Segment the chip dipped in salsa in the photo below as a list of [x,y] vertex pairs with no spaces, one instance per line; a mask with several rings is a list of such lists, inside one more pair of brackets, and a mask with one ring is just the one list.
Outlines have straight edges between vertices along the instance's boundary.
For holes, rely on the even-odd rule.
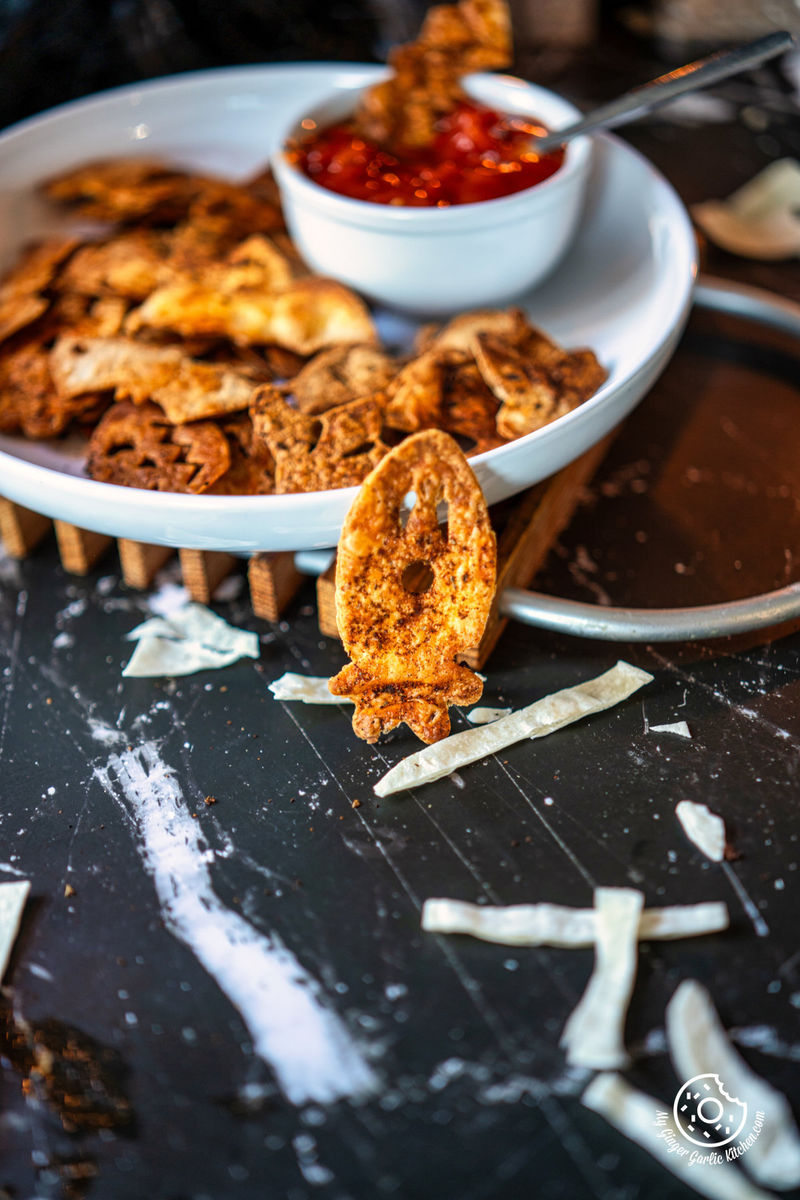
[[547,131],[533,119],[517,115],[506,115],[466,99],[436,121],[435,136],[429,145],[411,148],[382,145],[363,136],[353,121],[319,128],[312,119],[301,123],[307,135],[289,147],[288,156],[314,183],[349,198],[384,204],[412,207],[447,207],[499,198],[531,188],[556,172],[563,163],[563,148],[543,155],[536,154],[534,139]]

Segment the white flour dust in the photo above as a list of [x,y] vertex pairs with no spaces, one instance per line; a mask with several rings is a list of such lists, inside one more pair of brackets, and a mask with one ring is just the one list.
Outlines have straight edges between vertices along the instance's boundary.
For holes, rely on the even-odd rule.
[[324,1103],[366,1095],[377,1088],[377,1076],[339,1016],[327,1006],[319,985],[276,936],[260,933],[238,913],[226,908],[214,892],[201,832],[183,799],[181,788],[170,767],[160,759],[156,742],[146,742],[137,748],[111,755],[105,767],[95,768],[95,776],[122,809],[140,836],[145,867],[152,876],[167,929],[189,947],[243,1017],[252,1037],[256,1053],[271,1066],[286,1097],[297,1106],[312,1101]]

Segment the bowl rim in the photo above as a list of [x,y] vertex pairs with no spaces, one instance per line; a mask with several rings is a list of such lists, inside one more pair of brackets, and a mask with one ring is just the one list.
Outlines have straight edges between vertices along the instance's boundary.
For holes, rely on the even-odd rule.
[[[503,224],[516,219],[533,204],[543,211],[560,201],[563,191],[570,186],[578,187],[587,174],[591,157],[591,140],[584,134],[567,143],[564,163],[554,174],[536,184],[507,196],[444,207],[390,205],[349,197],[322,187],[303,173],[287,156],[287,141],[299,127],[304,118],[323,111],[345,95],[345,89],[338,89],[323,100],[294,118],[280,144],[270,157],[270,164],[280,187],[285,187],[309,207],[314,207],[347,224],[400,231],[399,226],[415,226],[405,232],[449,233],[451,229]],[[540,97],[545,105],[555,101],[564,114],[564,119],[578,120],[582,114],[571,102],[556,92],[513,76],[480,71],[465,77],[465,91],[471,95],[471,88],[506,90],[519,98],[531,96],[535,104]],[[372,84],[364,84],[352,89],[354,97]],[[530,113],[545,118],[546,114]]]

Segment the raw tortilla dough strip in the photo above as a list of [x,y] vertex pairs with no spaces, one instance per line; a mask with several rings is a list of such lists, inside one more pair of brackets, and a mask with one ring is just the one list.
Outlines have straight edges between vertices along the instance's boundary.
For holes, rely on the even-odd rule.
[[680,721],[663,724],[653,725],[649,726],[649,733],[670,733],[676,736],[691,739],[692,735],[689,727],[687,721]]
[[243,656],[239,650],[219,651],[192,641],[145,636],[138,640],[133,654],[122,672],[125,678],[153,678],[183,676],[209,669],[219,669],[232,664]]
[[258,634],[232,626],[201,604],[188,604],[164,617],[154,617],[137,626],[126,635],[127,640],[137,642],[133,655],[121,674],[125,677],[148,677],[183,676],[207,669],[216,669],[229,665],[243,657],[259,658]]
[[724,821],[720,816],[710,811],[706,805],[685,800],[678,803],[675,812],[677,818],[689,840],[712,861],[721,862],[724,857],[726,838]]
[[707,990],[695,980],[686,980],[678,987],[667,1008],[666,1026],[669,1051],[676,1072],[681,1079],[690,1079],[697,1075],[709,1073],[718,1075],[727,1092],[740,1098],[747,1103],[750,1115],[760,1110],[764,1115],[763,1127],[759,1136],[740,1161],[752,1177],[767,1187],[786,1190],[800,1186],[800,1135],[786,1097],[751,1070],[730,1043]]
[[375,795],[382,796],[437,780],[463,766],[501,750],[522,739],[543,737],[584,717],[609,708],[625,699],[653,678],[651,674],[620,660],[612,669],[589,681],[542,698],[530,705],[492,723],[452,735],[400,761],[374,787]]
[[305,676],[295,673],[288,672],[267,686],[277,701],[296,701],[308,704],[327,704],[338,705],[352,702],[349,698],[333,695],[328,688],[328,677]]
[[258,657],[258,635],[231,625],[205,606],[194,603],[189,603],[165,616],[160,616],[149,619],[133,629],[126,636],[126,640],[137,640],[144,637],[157,636],[195,641],[221,652],[237,649],[243,656]]
[[[477,905],[445,898],[429,898],[423,905],[421,927],[428,932],[467,934],[485,941],[505,945],[536,947],[541,945],[569,948],[588,947],[594,944],[597,931],[597,914],[595,909],[583,909],[548,903],[502,907]],[[689,936],[698,936],[726,929],[729,923],[728,910],[724,902],[708,902],[692,905],[647,909],[641,913],[637,934],[639,940],[668,940]]]
[[[725,1163],[704,1164],[696,1161],[690,1164],[691,1144],[682,1140],[670,1113],[664,1126],[656,1125],[656,1115],[664,1110],[658,1100],[632,1087],[616,1073],[603,1073],[596,1076],[583,1093],[582,1104],[603,1117],[616,1129],[645,1150],[685,1184],[710,1200],[770,1200],[770,1194],[755,1186],[735,1167]],[[662,1133],[668,1128],[680,1148],[686,1147],[687,1155],[672,1152]]]
[[634,983],[637,963],[637,938],[644,897],[640,891],[623,888],[597,888],[594,893],[596,914],[595,965],[587,989],[566,1023],[560,1043],[567,1051],[567,1060],[571,1065],[603,1069],[626,1065],[630,1060],[624,1046],[624,1028],[627,1010]]
[[471,725],[479,725],[491,723],[510,714],[512,710],[508,708],[476,706],[467,713],[467,719]]
[[31,886],[29,881],[15,881],[0,885],[0,982],[2,982],[20,926],[22,914]]

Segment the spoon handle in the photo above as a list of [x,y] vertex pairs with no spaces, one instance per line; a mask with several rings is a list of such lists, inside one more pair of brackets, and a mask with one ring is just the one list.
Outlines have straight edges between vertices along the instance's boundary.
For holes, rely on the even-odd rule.
[[537,140],[536,150],[543,152],[555,148],[576,136],[600,127],[613,128],[635,119],[644,113],[671,101],[684,93],[708,86],[737,73],[758,65],[795,46],[795,38],[787,30],[770,34],[730,50],[722,51],[677,68],[626,93],[609,103],[597,109],[573,124]]

